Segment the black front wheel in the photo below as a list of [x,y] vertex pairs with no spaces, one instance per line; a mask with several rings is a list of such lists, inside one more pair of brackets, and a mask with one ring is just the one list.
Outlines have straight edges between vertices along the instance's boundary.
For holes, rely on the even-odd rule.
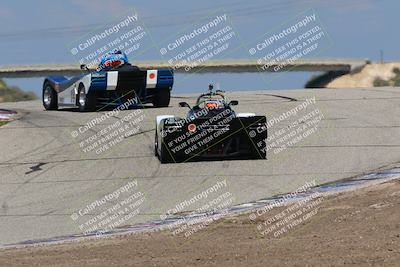
[[43,87],[42,97],[42,101],[43,105],[46,110],[57,110],[58,108],[58,100],[57,93],[53,87],[50,83],[46,82]]

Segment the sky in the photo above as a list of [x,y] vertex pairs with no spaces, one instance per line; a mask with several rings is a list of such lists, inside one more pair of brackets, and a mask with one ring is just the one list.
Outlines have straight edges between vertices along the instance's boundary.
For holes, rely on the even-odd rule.
[[[52,63],[78,63],[80,54],[73,56],[70,50],[91,36],[111,27],[130,14],[137,14],[138,20],[126,27],[127,31],[135,25],[143,26],[146,35],[138,50],[129,55],[130,60],[170,60],[179,48],[164,56],[160,52],[160,48],[165,47],[184,33],[190,33],[213,18],[225,14],[228,19],[216,28],[229,25],[236,36],[230,40],[229,48],[214,59],[252,59],[248,52],[248,48],[253,46],[271,34],[278,33],[297,22],[304,15],[316,14],[318,20],[315,25],[322,27],[325,34],[316,52],[305,56],[309,58],[367,58],[374,61],[379,60],[382,49],[385,62],[400,59],[399,36],[396,31],[399,20],[400,1],[392,0],[257,0],[250,1],[240,0],[186,1],[181,0],[159,1],[152,0],[140,1],[116,0],[112,1],[102,0],[80,1],[76,0],[31,0],[21,1],[1,0],[0,5],[0,65]],[[175,85],[176,92],[183,92],[207,87],[208,82],[219,82],[224,89],[235,90],[300,88],[313,73],[303,73],[279,73],[179,75],[175,78],[181,80]],[[40,94],[43,79],[6,79],[8,84],[20,86],[22,89]]]

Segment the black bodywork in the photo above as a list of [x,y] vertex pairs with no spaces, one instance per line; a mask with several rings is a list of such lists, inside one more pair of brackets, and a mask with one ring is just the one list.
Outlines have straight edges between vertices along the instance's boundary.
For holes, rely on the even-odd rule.
[[[164,119],[159,126],[159,131],[155,140],[160,144],[157,153],[162,162],[181,162],[190,160],[241,159],[266,159],[266,142],[267,136],[266,117],[253,115],[249,116],[245,116],[237,115],[231,107],[232,104],[237,104],[237,100],[226,103],[222,94],[209,92],[211,93],[201,95],[198,100],[196,106],[191,108],[186,119],[176,118],[178,117]],[[213,108],[199,107],[199,102],[208,96],[212,102],[217,94],[221,95],[220,102],[221,105],[217,108]],[[188,106],[188,103],[181,102],[180,106]]]

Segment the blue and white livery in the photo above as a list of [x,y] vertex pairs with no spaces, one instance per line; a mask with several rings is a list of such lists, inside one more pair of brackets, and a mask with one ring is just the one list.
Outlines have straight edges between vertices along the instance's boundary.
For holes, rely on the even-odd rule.
[[77,107],[81,111],[91,111],[102,105],[119,105],[129,100],[135,99],[138,105],[147,103],[151,103],[156,107],[168,107],[170,100],[170,92],[172,89],[174,79],[172,70],[168,69],[152,70],[142,70],[137,67],[130,64],[125,54],[119,51],[108,53],[102,58],[99,66],[96,71],[90,72],[84,64],[80,68],[88,73],[76,77],[68,78],[61,76],[52,76],[45,78],[43,86],[43,96],[42,94],[43,105],[46,110],[55,110],[61,107]]

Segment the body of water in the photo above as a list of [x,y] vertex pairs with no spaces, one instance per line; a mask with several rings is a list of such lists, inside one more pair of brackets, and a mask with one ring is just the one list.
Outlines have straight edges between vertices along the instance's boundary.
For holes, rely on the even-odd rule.
[[[185,93],[204,92],[208,87],[209,83],[219,84],[220,90],[233,91],[271,90],[288,89],[297,89],[304,88],[305,83],[314,75],[318,75],[321,73],[305,72],[281,72],[279,73],[209,73],[199,74],[195,73],[191,74],[183,74],[179,73],[175,74],[175,83],[173,89],[173,93]],[[17,86],[24,91],[34,92],[39,97],[41,97],[42,91],[42,87],[44,78],[22,78],[18,79],[4,79],[9,86]]]

